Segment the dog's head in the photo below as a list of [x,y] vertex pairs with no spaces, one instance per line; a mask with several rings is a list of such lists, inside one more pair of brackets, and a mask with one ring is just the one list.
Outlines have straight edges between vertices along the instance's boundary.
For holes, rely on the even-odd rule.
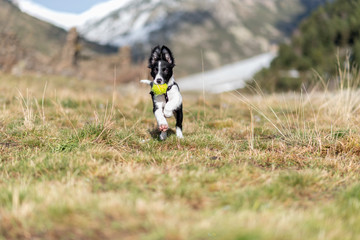
[[161,84],[168,83],[171,78],[173,75],[173,69],[175,65],[173,56],[170,50],[170,49],[165,46],[160,47],[156,46],[152,51],[149,60],[149,64],[148,66],[151,70],[151,75],[153,79],[154,84]]

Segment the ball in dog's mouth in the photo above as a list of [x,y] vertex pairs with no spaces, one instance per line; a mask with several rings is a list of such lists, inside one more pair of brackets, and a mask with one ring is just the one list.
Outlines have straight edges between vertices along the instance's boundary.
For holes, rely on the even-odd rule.
[[161,95],[166,94],[166,93],[168,86],[166,83],[164,84],[154,84],[152,88],[152,92],[156,95]]

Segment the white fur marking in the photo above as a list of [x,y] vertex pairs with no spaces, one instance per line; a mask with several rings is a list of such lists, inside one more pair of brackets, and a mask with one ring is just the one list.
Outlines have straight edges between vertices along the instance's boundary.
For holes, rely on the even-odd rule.
[[[182,97],[178,88],[175,84],[167,93],[168,98],[168,102],[166,104],[164,109],[164,113],[165,117],[171,117],[173,113],[173,111],[179,108],[182,102]],[[171,80],[168,82],[173,81],[174,83],[174,79],[172,77]]]
[[146,84],[151,85],[151,82],[153,81],[147,80],[140,80],[140,82]]
[[158,126],[163,125],[169,126],[165,118],[163,113],[163,109],[166,103],[164,95],[156,95],[158,96],[154,96],[154,102],[157,109],[154,113],[156,120],[157,120]]
[[177,137],[181,139],[184,138],[182,132],[182,130],[178,127],[176,127],[176,133]]
[[154,80],[161,79],[161,84],[165,83],[164,82],[164,80],[160,73],[161,73],[161,61],[159,61],[158,64],[158,72],[154,79]]
[[173,76],[172,76],[169,81],[168,84],[169,86],[173,85],[175,81]]

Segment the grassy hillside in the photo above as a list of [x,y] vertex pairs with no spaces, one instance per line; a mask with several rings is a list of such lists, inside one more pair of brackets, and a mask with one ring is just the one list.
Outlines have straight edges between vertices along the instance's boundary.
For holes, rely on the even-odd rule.
[[[8,32],[16,34],[16,35],[19,40],[22,47],[27,50],[49,57],[53,57],[58,54],[59,54],[66,41],[67,32],[64,30],[30,16],[22,12],[9,1],[7,0],[0,0],[0,32]],[[93,43],[85,41],[82,41],[83,51],[93,53],[113,53],[117,51],[117,49],[109,46],[103,46]]]
[[[264,88],[272,90],[285,90],[294,89],[298,90],[302,84],[311,85],[313,69],[323,76],[327,76],[325,80],[331,80],[337,73],[336,60],[341,63],[350,61],[350,67],[360,65],[360,21],[358,17],[360,13],[360,0],[348,0],[342,1],[338,0],[321,7],[316,11],[300,25],[299,29],[293,36],[290,44],[283,44],[280,48],[279,55],[272,63],[270,69],[262,71],[257,77],[258,83]],[[301,76],[300,78],[294,78],[287,72],[293,69],[298,70]]]
[[52,56],[59,52],[65,42],[66,38],[66,32],[59,28],[55,27],[48,23],[43,22],[34,18],[23,13],[9,2],[10,1],[4,0],[0,0],[0,20],[1,26],[0,31],[11,32],[16,33],[21,41],[22,46],[28,49],[32,49],[41,53],[48,56]]
[[[194,95],[184,95],[185,116],[184,129],[185,139],[180,141],[173,134],[164,143],[157,140],[150,97],[147,88],[122,87],[112,92],[112,86],[55,77],[30,77],[16,78],[0,74],[0,213],[0,239],[251,239],[355,239],[360,233],[360,167],[359,163],[360,149],[360,91],[339,88],[337,91],[296,95],[243,96],[237,93],[206,97],[206,101]],[[346,72],[341,80],[346,81]]]

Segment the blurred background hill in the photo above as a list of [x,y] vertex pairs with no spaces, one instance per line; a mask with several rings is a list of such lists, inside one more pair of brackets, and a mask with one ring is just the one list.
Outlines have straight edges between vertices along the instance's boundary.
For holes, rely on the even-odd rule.
[[[63,74],[67,73],[71,75],[76,75],[80,74],[81,69],[77,68],[72,68],[73,63],[69,63],[69,69],[64,68],[58,69],[62,66],[66,67],[66,60],[73,61],[71,56],[67,60],[64,52],[70,46],[65,46],[70,43],[67,41],[68,35],[71,37],[71,32],[55,26],[49,23],[39,20],[20,11],[11,1],[5,0],[0,0],[0,69],[5,72],[11,72],[19,74],[24,71],[48,73],[51,74]],[[87,40],[76,35],[73,47],[81,49],[81,55],[77,57],[79,61],[92,59],[92,58],[117,52],[117,48],[98,44]]]
[[360,1],[356,0],[350,0],[342,1],[338,0],[320,7],[308,18],[303,21],[292,37],[290,43],[281,45],[279,51],[279,55],[271,64],[270,69],[265,69],[256,76],[255,78],[262,88],[270,91],[299,90],[303,84],[306,86],[310,86],[319,81],[314,76],[314,71],[326,79],[323,80],[332,82],[337,81],[335,77],[339,67],[351,70],[351,68],[357,68],[360,63]]
[[348,51],[354,64],[359,57],[356,55],[358,33],[357,26],[358,1],[354,0],[341,1],[321,0],[272,0],[268,1],[254,0],[211,0],[205,1],[175,0],[166,1],[144,0],[119,0],[105,1],[80,14],[72,14],[52,11],[31,1],[17,0],[0,0],[1,47],[0,58],[0,67],[3,71],[14,72],[31,71],[74,76],[99,80],[111,80],[116,66],[120,81],[130,82],[147,76],[146,59],[152,46],[167,44],[174,52],[177,64],[176,73],[179,78],[198,72],[215,69],[228,64],[232,64],[257,55],[277,50],[280,43],[279,55],[271,64],[271,68],[263,71],[255,77],[259,84],[270,91],[296,89],[305,81],[309,81],[312,68],[329,75],[333,74],[336,68],[335,59],[338,48],[340,57],[344,57]]
[[206,68],[211,69],[259,54],[270,51],[273,46],[284,41],[293,31],[301,20],[308,15],[318,6],[324,3],[324,0],[272,0],[268,1],[256,0],[237,0],[201,1],[183,0],[155,1],[134,0],[129,1],[120,8],[112,10],[108,14],[101,18],[89,21],[79,27],[80,33],[88,39],[99,43],[120,46],[131,46],[134,59],[142,59],[147,56],[150,48],[160,43],[164,43],[176,52],[177,61],[184,75],[201,71],[201,51],[203,51],[203,58]]

